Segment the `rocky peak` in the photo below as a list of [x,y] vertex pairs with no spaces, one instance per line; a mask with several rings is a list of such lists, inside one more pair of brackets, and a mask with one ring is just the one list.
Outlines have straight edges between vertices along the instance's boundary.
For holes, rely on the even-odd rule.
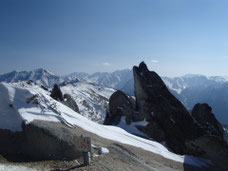
[[130,124],[131,121],[134,120],[133,116],[133,111],[135,108],[135,100],[131,97],[123,92],[119,90],[118,90],[112,94],[109,100],[109,109],[107,112],[106,117],[104,123],[106,125],[117,125],[120,121],[122,116],[126,116],[126,123],[129,124]]
[[141,62],[139,66],[140,67],[135,66],[133,67],[134,79],[134,85],[136,101],[136,106],[140,113],[146,117],[150,117],[147,115],[154,111],[145,111],[145,109],[144,105],[146,101],[151,101],[152,99],[151,98],[165,97],[165,98],[174,108],[185,109],[181,102],[180,101],[176,99],[176,97],[171,94],[166,86],[162,80],[156,72],[150,71],[148,69],[145,63]]
[[78,106],[74,99],[68,94],[64,94],[64,96],[60,88],[56,83],[53,88],[50,96],[54,99],[58,101],[67,106],[73,110],[79,113],[80,113]]
[[210,135],[219,136],[217,137],[223,138],[224,136],[224,131],[222,126],[217,120],[212,112],[212,108],[207,104],[199,104],[199,103],[195,105],[192,111],[192,115],[195,119],[208,133]]
[[145,63],[144,62],[144,61],[140,63],[139,66],[139,70],[144,73],[149,72],[149,71]]
[[[110,106],[106,116],[108,123],[105,124],[116,125],[121,121],[121,117],[125,116],[125,124],[130,126],[131,122],[136,122],[131,127],[135,127],[149,137],[159,142],[164,141],[172,151],[178,154],[185,154],[197,156],[209,159],[211,160],[223,170],[227,169],[228,157],[228,146],[223,137],[223,133],[221,125],[211,112],[213,110],[206,104],[197,104],[194,108],[191,115],[179,100],[171,94],[162,80],[156,72],[149,71],[145,63],[143,62],[138,66],[133,66],[134,80],[134,89],[136,101],[136,106],[135,110],[131,105],[123,105],[127,102],[127,97],[123,92],[117,91],[111,97],[109,101]],[[143,120],[147,123],[143,125],[137,125],[138,122]]]
[[61,101],[63,101],[64,97],[63,99],[63,95],[60,89],[60,88],[56,83],[53,87],[52,91],[50,96],[56,100]]

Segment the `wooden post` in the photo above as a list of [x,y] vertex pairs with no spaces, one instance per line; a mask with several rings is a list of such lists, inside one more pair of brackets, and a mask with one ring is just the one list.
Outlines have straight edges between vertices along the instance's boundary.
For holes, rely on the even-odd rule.
[[91,158],[90,157],[90,152],[83,152],[84,165],[86,165],[84,166],[90,165]]
[[75,144],[79,151],[81,151],[83,156],[82,156],[84,161],[84,165],[90,165],[91,159],[91,154],[92,150],[91,143],[91,139],[90,137],[86,137],[80,136],[82,137],[77,137]]

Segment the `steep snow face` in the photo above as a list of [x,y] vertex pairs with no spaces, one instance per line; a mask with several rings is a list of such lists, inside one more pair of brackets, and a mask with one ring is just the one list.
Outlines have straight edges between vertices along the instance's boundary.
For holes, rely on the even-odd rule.
[[61,87],[61,91],[65,94],[67,93],[71,95],[76,102],[79,108],[80,112],[80,114],[94,121],[103,124],[106,113],[106,110],[108,106],[108,102],[110,97],[115,91],[114,89],[110,88],[104,86],[86,82],[82,81],[75,84],[69,84]]
[[62,82],[63,80],[58,76],[44,69],[40,68],[32,71],[20,71],[22,72],[13,71],[13,72],[1,75],[0,76],[0,82],[9,82],[7,83],[14,82],[27,81],[31,80],[37,84],[42,85],[46,87],[51,87],[56,83],[58,84]]
[[[22,83],[12,84],[4,83],[0,83],[0,91],[4,98],[3,103],[0,103],[0,110],[1,108],[0,117],[1,117],[0,128],[5,129],[9,129],[13,131],[21,131],[20,125],[22,124],[22,121],[30,122],[35,119],[42,120],[52,121],[57,122],[61,122],[69,126],[80,127],[85,130],[93,133],[104,138],[130,145],[158,154],[166,158],[179,162],[185,162],[192,165],[201,166],[207,165],[210,162],[203,160],[203,161],[193,157],[189,156],[183,156],[177,155],[169,151],[162,145],[156,142],[144,139],[133,135],[118,127],[112,126],[106,126],[96,123],[77,113],[66,106],[58,102],[53,99],[47,94],[50,94],[37,86],[33,86]],[[12,104],[13,108],[9,106],[8,103]],[[8,124],[4,124],[5,121]],[[14,126],[16,122],[16,127]]]

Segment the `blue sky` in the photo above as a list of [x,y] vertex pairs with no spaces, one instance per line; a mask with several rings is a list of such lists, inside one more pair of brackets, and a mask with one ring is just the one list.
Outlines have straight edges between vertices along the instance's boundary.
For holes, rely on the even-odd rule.
[[117,69],[122,69],[131,68],[143,60],[147,63],[150,69],[155,71],[162,76],[179,76],[188,73],[193,73],[209,75],[217,75],[228,76],[228,1],[212,0],[60,0],[0,0],[0,73],[5,73],[14,70],[30,70],[42,67],[61,75],[77,71],[81,71],[90,73],[98,71],[113,71]]

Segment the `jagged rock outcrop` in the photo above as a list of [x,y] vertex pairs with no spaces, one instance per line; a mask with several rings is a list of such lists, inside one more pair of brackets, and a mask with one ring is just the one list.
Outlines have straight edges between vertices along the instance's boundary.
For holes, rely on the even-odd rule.
[[[117,90],[116,92],[112,94],[109,100],[109,106],[104,123],[106,125],[118,125],[120,122],[122,117],[125,117],[125,123],[130,126],[131,122],[136,122],[143,121],[145,118],[136,111],[136,104],[135,99],[134,99],[130,96],[124,93],[123,91]],[[149,137],[152,137],[157,141],[161,142],[165,140],[165,137],[164,132],[161,127],[158,123],[151,120],[150,120],[149,124],[145,126],[135,124],[136,128],[145,134]]]
[[79,113],[80,113],[78,106],[74,99],[68,94],[65,94],[63,95],[61,90],[59,86],[56,83],[53,88],[50,96],[56,100],[71,108],[73,110]]
[[56,100],[59,101],[63,101],[64,99],[64,98],[59,86],[56,84],[53,86],[52,92],[51,90],[51,95],[50,96]]
[[199,104],[199,103],[194,106],[194,107],[191,114],[195,119],[207,132],[210,135],[216,136],[221,138],[222,140],[224,137],[224,131],[222,126],[217,120],[212,112],[212,108],[207,104]]
[[[135,127],[149,137],[159,142],[165,141],[168,147],[174,152],[178,154],[187,154],[206,158],[212,160],[220,169],[225,170],[224,168],[228,168],[228,147],[227,143],[224,139],[223,133],[223,129],[220,123],[219,123],[211,112],[211,108],[206,104],[197,104],[192,111],[192,116],[177,98],[171,94],[162,80],[157,73],[149,71],[145,63],[143,62],[138,66],[133,66],[135,96],[136,100],[135,104],[135,108],[130,105],[124,105],[128,100],[128,96],[123,93],[124,92],[119,91],[113,94],[110,99],[109,110],[106,117],[105,124],[117,125],[120,121],[122,116],[127,116],[130,118],[130,122],[125,118],[126,124],[136,121],[146,121],[147,125],[138,125],[134,123]],[[133,120],[134,116],[137,116],[138,120]]]
[[142,115],[149,121],[151,120],[157,122],[165,133],[165,140],[169,148],[173,150],[175,153],[182,154],[194,154],[199,152],[193,151],[186,148],[185,143],[186,139],[192,139],[196,138],[205,134],[205,132],[195,121],[191,116],[183,105],[171,94],[166,86],[160,77],[154,72],[149,71],[145,63],[143,61],[137,68],[135,65],[133,69],[135,85],[136,107],[140,114]]
[[69,107],[73,110],[77,112],[78,113],[80,113],[79,109],[77,104],[71,96],[72,95],[66,94],[64,94],[64,101],[62,103]]
[[106,125],[117,125],[120,121],[122,116],[126,116],[126,123],[129,124],[130,124],[131,121],[137,119],[133,113],[135,108],[135,101],[131,96],[127,95],[123,92],[119,90],[112,94],[109,100],[109,109],[107,112],[106,117],[104,123]]

